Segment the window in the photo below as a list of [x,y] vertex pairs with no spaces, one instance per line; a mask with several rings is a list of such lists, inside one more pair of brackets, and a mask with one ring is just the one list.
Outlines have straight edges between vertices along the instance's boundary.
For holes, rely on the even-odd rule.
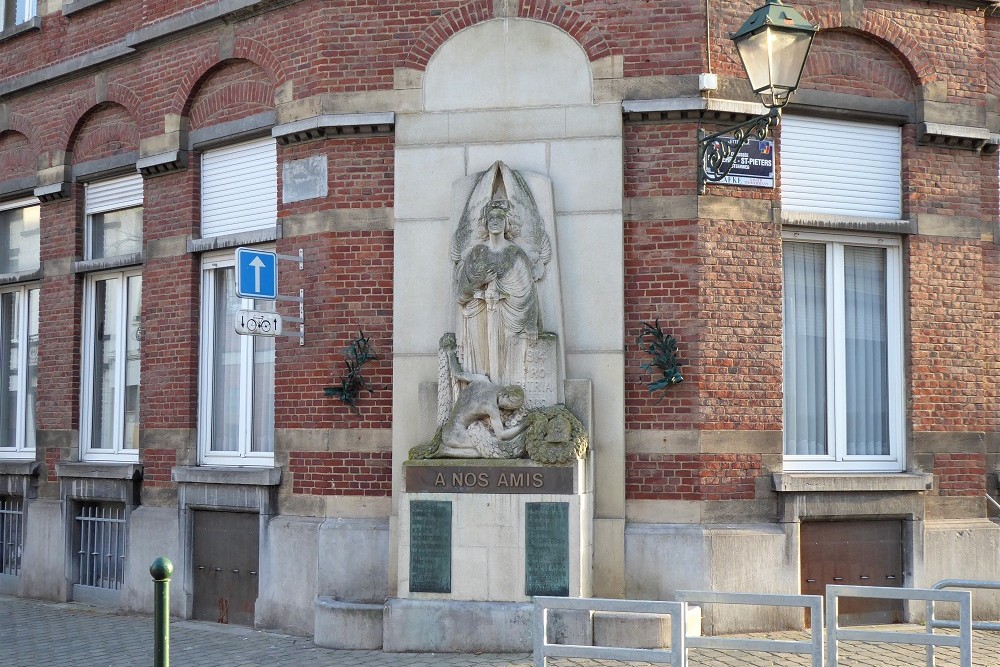
[[901,217],[902,188],[901,183],[901,130],[897,126],[786,115],[782,117],[780,128],[781,198],[783,211],[895,220]]
[[202,156],[202,205],[201,216],[202,236],[206,237],[268,229],[273,229],[277,222],[277,169],[276,146],[274,139],[266,138],[206,151]]
[[23,23],[33,18],[36,14],[36,0],[0,0],[0,7],[2,7],[2,15],[0,15],[0,31]]
[[141,303],[142,279],[138,270],[90,275],[86,279],[84,309],[87,326],[84,333],[83,383],[81,414],[81,439],[85,460],[138,460],[141,329]]
[[85,258],[98,259],[135,254],[142,252],[142,218],[143,184],[141,175],[135,174],[130,176],[87,184],[85,192],[86,207],[85,238]]
[[0,292],[0,457],[35,459],[35,409],[37,390],[37,361],[39,288],[30,286],[17,286]]
[[272,465],[274,438],[274,369],[275,347],[273,338],[238,335],[235,331],[235,316],[238,309],[274,310],[274,301],[255,301],[237,297],[233,255],[230,251],[225,257],[207,258],[203,261],[202,286],[202,320],[199,435],[203,463],[226,465]]
[[[138,460],[141,339],[142,278],[140,268],[92,273],[86,277],[84,285],[84,316],[80,436],[83,459],[92,461]],[[129,257],[142,251],[142,178],[138,175],[87,184],[86,188],[85,255],[87,260]]]
[[[113,502],[78,502],[76,507],[73,537],[74,544],[73,581],[75,585],[112,590],[121,590],[124,580],[127,545],[127,513],[123,503]],[[75,589],[74,599],[79,593]]]
[[15,273],[37,271],[40,267],[39,240],[39,228],[40,208],[36,199],[30,199],[0,204],[0,273]]
[[[37,381],[37,354],[39,309],[39,290],[36,284],[14,283],[0,288],[0,458],[35,459],[35,412]],[[0,203],[0,273],[7,274],[32,273],[40,269],[39,242],[39,208],[37,199],[32,199]]]
[[784,297],[784,466],[786,470],[829,470],[902,471],[902,440],[903,436],[901,248],[899,238],[802,232],[785,232],[783,248]]

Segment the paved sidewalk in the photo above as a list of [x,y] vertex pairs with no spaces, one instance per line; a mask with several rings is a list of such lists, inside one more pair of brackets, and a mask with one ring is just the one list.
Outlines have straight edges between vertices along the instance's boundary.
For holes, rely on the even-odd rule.
[[[54,603],[0,596],[0,667],[144,667],[152,664],[152,617],[119,614],[75,603]],[[446,654],[398,654],[375,651],[343,651],[318,648],[307,638],[257,631],[246,628],[187,621],[174,621],[171,625],[171,667],[534,667],[530,654],[480,655]],[[849,643],[841,648],[839,664],[844,667],[922,667],[925,663],[922,647]],[[691,650],[689,655],[691,667],[809,667],[808,656],[747,653],[711,650]],[[974,663],[975,667],[1000,667],[1000,633],[974,632]],[[553,667],[620,667],[625,663],[587,660],[558,659],[549,661]],[[938,665],[959,666],[957,649],[937,649]],[[758,635],[783,639],[804,639],[804,633],[785,632]],[[629,663],[629,667],[644,667],[649,663]]]

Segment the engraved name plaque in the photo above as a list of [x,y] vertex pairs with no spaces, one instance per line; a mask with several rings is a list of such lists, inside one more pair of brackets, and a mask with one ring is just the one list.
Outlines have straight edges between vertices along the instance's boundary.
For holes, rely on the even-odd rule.
[[530,596],[569,596],[569,534],[568,503],[556,502],[525,503],[525,595]]
[[411,501],[410,506],[410,579],[409,588],[410,592],[451,593],[451,585],[452,504],[447,501]]

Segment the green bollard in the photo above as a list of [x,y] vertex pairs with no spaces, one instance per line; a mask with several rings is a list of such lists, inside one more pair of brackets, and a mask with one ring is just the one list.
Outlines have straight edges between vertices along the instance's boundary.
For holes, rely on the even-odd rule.
[[171,561],[165,557],[159,557],[153,561],[150,567],[150,573],[154,581],[154,667],[169,667],[169,584],[173,569]]

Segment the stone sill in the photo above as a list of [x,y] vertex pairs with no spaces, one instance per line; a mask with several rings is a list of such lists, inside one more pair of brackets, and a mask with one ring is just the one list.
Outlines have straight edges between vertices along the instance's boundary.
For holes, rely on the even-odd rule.
[[42,24],[42,20],[40,16],[35,16],[26,21],[6,28],[0,31],[0,41],[8,39],[27,32],[41,30]]
[[276,486],[280,484],[282,468],[278,467],[264,467],[258,468],[230,466],[180,466],[172,469],[172,481],[179,483],[208,484],[267,486]]
[[774,473],[773,478],[774,491],[781,492],[883,492],[908,491],[924,491],[932,489],[933,475],[929,473]]
[[64,16],[69,16],[76,13],[105,1],[106,0],[73,0],[63,5],[63,12]]
[[11,475],[38,476],[40,465],[33,458],[22,460],[6,460],[0,461],[0,475]]
[[141,476],[142,468],[141,464],[132,463],[61,462],[56,464],[56,475],[60,478],[122,479],[131,480]]
[[199,253],[261,243],[269,243],[282,238],[282,231],[280,223],[275,226],[248,232],[242,232],[211,237],[189,240],[187,244],[187,251],[191,253]]

